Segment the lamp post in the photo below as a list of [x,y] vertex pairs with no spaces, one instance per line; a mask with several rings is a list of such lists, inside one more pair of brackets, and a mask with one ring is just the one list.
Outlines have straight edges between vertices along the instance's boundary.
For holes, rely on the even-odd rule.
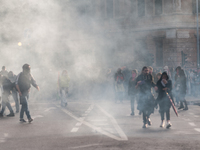
[[199,68],[199,25],[198,12],[198,0],[196,0],[196,13],[197,17],[196,15],[197,21],[197,68]]

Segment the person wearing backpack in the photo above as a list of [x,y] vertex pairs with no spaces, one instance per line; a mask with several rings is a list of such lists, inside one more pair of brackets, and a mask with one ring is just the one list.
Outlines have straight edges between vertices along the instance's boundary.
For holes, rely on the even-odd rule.
[[29,64],[24,64],[22,68],[23,70],[17,77],[16,84],[15,82],[16,86],[16,87],[20,97],[20,103],[22,106],[21,105],[20,118],[20,122],[26,122],[23,118],[25,112],[29,123],[33,121],[33,119],[31,117],[28,107],[29,92],[30,92],[31,85],[34,86],[39,92],[39,87],[36,83],[36,82],[32,76],[30,72],[30,68],[31,69]]
[[12,89],[15,87],[15,83],[13,83],[5,76],[0,75],[0,80],[2,87],[3,91],[2,92],[2,108],[0,113],[0,117],[3,117],[4,115],[4,113],[6,106],[9,110],[10,112],[11,113],[6,116],[10,117],[14,117],[15,115],[12,108],[10,103],[9,101],[9,97],[11,94]]

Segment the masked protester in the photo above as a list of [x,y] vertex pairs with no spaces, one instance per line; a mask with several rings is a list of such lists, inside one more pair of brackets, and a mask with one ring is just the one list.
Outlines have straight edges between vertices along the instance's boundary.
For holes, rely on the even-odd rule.
[[[15,102],[16,112],[17,114],[19,111],[19,106],[18,93],[15,87],[14,89],[13,87],[12,92],[12,96]],[[16,83],[15,82],[17,78],[17,77],[11,70],[8,74],[8,78],[12,83]]]
[[129,97],[130,95],[131,107],[131,115],[134,115],[134,106],[135,100],[137,97],[137,89],[135,88],[137,75],[138,74],[137,70],[133,70],[132,72],[132,76],[129,81],[128,92]]
[[[180,107],[177,109],[180,109],[185,108],[183,110],[188,110],[187,102],[186,102],[185,98],[187,86],[186,85],[186,77],[183,69],[181,69],[179,73],[180,76],[177,80],[177,84],[179,84],[179,88],[178,93],[180,101]],[[183,102],[185,105],[185,106],[184,108]]]
[[179,81],[180,83],[180,73],[181,67],[179,66],[174,70],[176,71],[175,78],[174,88],[175,88],[174,94],[177,105],[179,105],[180,100],[179,96],[178,92],[179,94],[180,85]]
[[10,103],[9,101],[9,97],[11,94],[12,89],[15,87],[15,83],[13,83],[5,76],[3,76],[1,75],[0,79],[3,91],[2,92],[2,108],[0,113],[0,117],[3,117],[6,106],[9,110],[10,112],[10,114],[6,116],[11,117],[15,116],[15,115],[12,108]]
[[62,74],[59,78],[59,86],[61,97],[61,106],[67,106],[67,96],[69,88],[70,79],[66,70],[65,69],[62,73]]
[[123,83],[124,81],[124,77],[122,73],[122,69],[121,71],[120,67],[115,75],[115,84],[116,98],[116,103],[118,99],[119,100],[120,100],[121,103],[123,100],[123,95],[125,90],[124,87]]
[[33,78],[30,72],[30,65],[26,64],[24,64],[22,68],[23,70],[17,77],[16,83],[16,87],[20,97],[20,103],[22,106],[21,105],[20,118],[20,122],[27,122],[23,119],[24,113],[25,112],[28,119],[29,123],[33,121],[33,119],[32,119],[28,108],[28,104],[29,94],[31,86],[32,84],[39,92],[39,87],[36,83],[36,82]]
[[165,125],[165,121],[164,114],[166,113],[167,124],[166,128],[170,128],[172,124],[170,122],[170,111],[171,103],[166,93],[167,91],[171,98],[172,96],[172,82],[169,78],[168,74],[165,72],[163,72],[160,79],[158,80],[157,85],[158,89],[157,93],[158,91],[158,96],[157,100],[156,100],[159,105],[160,110],[159,110],[161,117],[161,123],[160,127],[162,127],[162,129]]
[[142,112],[143,116],[143,124],[144,122],[143,128],[146,128],[148,123],[148,125],[151,125],[152,123],[150,119],[150,114],[154,112],[155,102],[155,100],[151,92],[151,88],[154,87],[156,91],[158,89],[155,87],[155,83],[153,81],[152,75],[148,73],[148,69],[145,65],[145,67],[143,67],[141,75],[138,76],[136,80],[136,88],[139,88],[139,98],[138,102],[140,106],[140,111]]

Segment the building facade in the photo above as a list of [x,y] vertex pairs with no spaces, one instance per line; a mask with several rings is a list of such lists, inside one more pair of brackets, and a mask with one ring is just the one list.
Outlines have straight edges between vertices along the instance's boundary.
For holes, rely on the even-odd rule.
[[[181,52],[187,54],[187,62],[184,67],[187,68],[197,68],[197,51],[196,12],[196,0],[96,0],[95,9],[95,16],[102,18],[102,25],[104,28],[104,32],[112,39],[118,35],[125,35],[123,39],[121,39],[121,45],[126,45],[126,43],[130,43],[128,49],[133,49],[135,53],[142,50],[153,55],[154,61],[153,66],[158,67],[169,66],[174,67],[182,65],[182,61]],[[118,48],[121,46],[117,46]],[[124,48],[121,49],[125,50]]]

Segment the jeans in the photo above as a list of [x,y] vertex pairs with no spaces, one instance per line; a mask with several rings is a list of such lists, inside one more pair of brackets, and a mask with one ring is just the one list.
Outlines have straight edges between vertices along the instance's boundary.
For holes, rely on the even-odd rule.
[[28,103],[29,93],[27,92],[23,93],[22,92],[22,96],[20,96],[20,104],[22,105],[21,108],[20,115],[20,119],[23,119],[24,113],[25,112],[28,119],[31,119],[30,113],[28,107]]
[[0,113],[3,114],[5,110],[6,106],[7,106],[8,110],[9,108],[10,113],[13,113],[13,110],[11,106],[8,98],[10,94],[7,93],[3,93],[2,96],[2,109]]
[[12,95],[15,102],[16,110],[16,112],[19,112],[19,105],[18,94],[16,90],[12,90]]

